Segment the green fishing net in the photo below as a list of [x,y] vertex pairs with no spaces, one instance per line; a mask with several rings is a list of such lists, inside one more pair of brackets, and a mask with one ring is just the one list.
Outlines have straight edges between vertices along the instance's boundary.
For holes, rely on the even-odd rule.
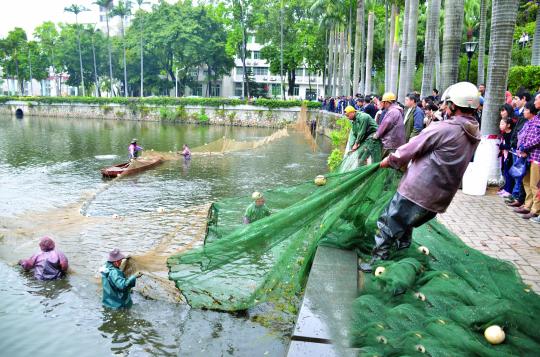
[[[172,256],[168,259],[169,275],[192,307],[231,311],[247,309],[263,302],[281,301],[296,296],[302,289],[318,244],[354,250],[366,260],[372,248],[377,219],[394,194],[401,175],[400,171],[378,168],[377,164],[362,166],[368,155],[374,163],[380,160],[380,143],[368,140],[359,150],[345,157],[340,167],[342,172],[327,174],[327,184],[319,187],[311,180],[293,187],[283,187],[264,191],[266,203],[272,211],[272,215],[248,225],[242,225],[242,217],[246,207],[252,202],[249,197],[230,198],[215,202],[209,210],[205,246]],[[536,318],[540,312],[540,298],[522,282],[514,267],[508,263],[489,257],[467,246],[435,220],[414,230],[414,244],[407,250],[392,253],[392,259],[381,264],[387,269],[381,275],[367,274],[361,275],[358,297],[352,304],[351,326],[341,326],[350,330],[348,345],[359,348],[361,356],[411,356],[425,353],[434,356],[484,356],[537,355],[540,350],[540,332]],[[484,328],[498,323],[508,334],[503,344],[492,346],[483,337]],[[419,245],[427,246],[431,252],[427,256],[418,250]]]

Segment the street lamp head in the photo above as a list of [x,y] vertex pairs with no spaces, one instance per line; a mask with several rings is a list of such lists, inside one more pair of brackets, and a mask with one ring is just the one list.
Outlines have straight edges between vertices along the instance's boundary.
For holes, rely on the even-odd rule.
[[464,42],[465,50],[468,56],[472,56],[472,53],[473,55],[475,51],[478,43],[476,42]]

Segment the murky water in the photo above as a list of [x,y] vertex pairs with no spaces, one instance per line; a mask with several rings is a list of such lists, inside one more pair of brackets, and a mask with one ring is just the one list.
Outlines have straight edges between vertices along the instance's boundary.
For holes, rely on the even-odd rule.
[[[166,281],[165,258],[172,253],[199,245],[204,227],[205,209],[210,202],[225,197],[247,195],[253,191],[301,182],[326,171],[327,142],[319,143],[319,150],[313,152],[302,135],[290,132],[290,136],[255,150],[235,152],[221,156],[194,157],[188,165],[182,160],[168,161],[156,168],[137,175],[106,181],[101,179],[98,169],[125,160],[128,142],[135,136],[144,148],[164,152],[179,150],[184,143],[196,147],[225,136],[239,140],[253,140],[270,135],[273,131],[268,129],[162,125],[158,123],[123,122],[75,119],[25,118],[21,120],[0,116],[0,276],[0,350],[5,356],[51,355],[74,356],[129,355],[280,356],[286,351],[289,324],[264,328],[247,315],[236,315],[191,309],[186,305],[173,303],[177,293]],[[102,309],[100,285],[96,272],[114,246],[134,256],[134,268],[149,272],[141,280],[133,296],[134,306],[131,310],[114,313]],[[67,279],[55,282],[38,282],[13,264],[37,251],[39,236],[51,235],[70,260],[70,273]]]

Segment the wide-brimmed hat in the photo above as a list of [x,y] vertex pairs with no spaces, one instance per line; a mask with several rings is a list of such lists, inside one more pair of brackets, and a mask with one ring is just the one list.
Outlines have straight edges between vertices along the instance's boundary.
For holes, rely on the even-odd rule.
[[125,258],[125,256],[121,253],[119,249],[115,248],[109,254],[108,260],[109,262],[113,262],[121,260]]
[[131,141],[132,144],[137,142],[137,139],[135,138],[134,137]]
[[41,250],[45,252],[53,250],[55,248],[55,244],[51,237],[47,237],[49,236],[45,236],[40,239],[39,245],[41,249]]

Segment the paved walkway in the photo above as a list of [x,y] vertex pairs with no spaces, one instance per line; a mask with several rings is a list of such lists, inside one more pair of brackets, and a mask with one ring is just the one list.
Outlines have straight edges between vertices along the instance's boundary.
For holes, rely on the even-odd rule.
[[536,292],[540,294],[540,225],[523,219],[504,204],[504,200],[491,190],[484,196],[468,196],[459,191],[445,214],[438,215],[438,219],[462,239],[464,243],[490,256],[505,260],[510,261],[517,267],[525,283],[530,285]]

